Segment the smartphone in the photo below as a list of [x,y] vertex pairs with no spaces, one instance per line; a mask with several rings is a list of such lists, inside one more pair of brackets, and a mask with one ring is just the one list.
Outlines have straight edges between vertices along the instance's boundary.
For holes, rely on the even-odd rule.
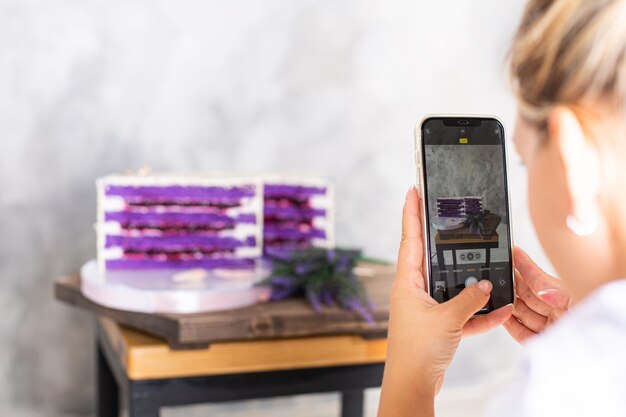
[[513,302],[514,298],[512,243],[505,135],[503,124],[496,117],[475,115],[428,115],[415,128],[415,158],[417,170],[417,186],[422,196],[422,212],[424,240],[424,269],[429,293],[438,302],[445,302],[457,295],[466,287],[485,279],[492,281],[493,287],[489,301],[477,314],[484,314]]

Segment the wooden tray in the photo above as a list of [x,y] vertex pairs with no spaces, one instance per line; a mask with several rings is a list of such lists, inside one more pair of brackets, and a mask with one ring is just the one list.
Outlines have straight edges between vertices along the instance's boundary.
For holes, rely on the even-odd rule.
[[373,315],[374,323],[368,324],[356,314],[336,307],[323,307],[320,313],[314,312],[304,299],[291,299],[279,302],[262,303],[246,308],[217,312],[197,314],[151,314],[131,312],[108,308],[95,303],[84,297],[80,289],[80,275],[76,274],[60,277],[55,280],[55,298],[66,303],[112,319],[133,328],[162,337],[173,349],[206,348],[211,342],[345,334],[357,334],[367,338],[385,338],[388,326],[390,291],[395,272],[395,266],[365,262],[361,262],[358,266],[373,275],[361,278],[376,309]]

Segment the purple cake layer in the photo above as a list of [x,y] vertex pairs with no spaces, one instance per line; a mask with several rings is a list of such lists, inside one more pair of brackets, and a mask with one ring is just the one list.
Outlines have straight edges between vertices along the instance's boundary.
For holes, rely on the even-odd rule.
[[264,226],[267,230],[292,229],[305,231],[310,230],[313,226],[311,221],[277,221],[270,219],[265,219]]
[[305,197],[310,197],[314,195],[325,195],[327,190],[326,187],[305,186],[293,185],[264,185],[264,196],[267,197],[296,197],[300,198]]
[[312,229],[306,232],[295,229],[285,229],[270,227],[269,226],[264,228],[263,232],[263,236],[264,240],[279,239],[309,239],[318,238],[322,239],[326,238],[326,233],[324,230],[316,229]]
[[117,196],[127,198],[136,198],[149,199],[154,198],[159,199],[168,198],[223,198],[228,199],[248,197],[252,197],[256,195],[256,187],[252,185],[235,187],[205,186],[181,186],[177,185],[167,186],[125,186],[107,185],[105,188],[105,195],[110,196]]
[[255,265],[255,258],[212,258],[203,258],[205,259],[181,260],[163,260],[163,261],[152,259],[125,259],[105,260],[105,266],[107,270],[126,270],[159,269],[185,269],[202,268],[206,269],[217,268],[253,268]]
[[241,247],[252,247],[256,246],[256,238],[252,236],[247,237],[244,241],[230,237],[185,235],[181,236],[163,236],[155,237],[145,236],[141,237],[119,236],[106,236],[105,248],[120,247],[126,250],[144,251],[152,249],[159,249],[163,250],[172,249],[212,249],[216,248],[229,249],[235,249]]
[[319,216],[325,216],[327,211],[323,209],[303,208],[296,208],[274,207],[269,207],[265,206],[264,209],[264,217],[266,218],[292,220],[310,220],[314,217]]
[[127,198],[124,201],[128,207],[147,209],[155,207],[160,208],[183,207],[193,207],[219,209],[226,209],[236,207],[240,207],[242,203],[240,198],[230,199],[193,199],[185,198],[159,199]]
[[264,198],[263,207],[284,208],[293,208],[295,209],[310,208],[310,198],[302,198],[300,199],[283,197],[277,198],[268,197],[270,198]]
[[174,212],[158,213],[154,213],[150,212],[146,213],[121,211],[117,212],[109,212],[105,213],[105,221],[116,221],[122,223],[135,223],[160,225],[173,223],[177,224],[184,223],[199,225],[212,225],[219,222],[223,222],[256,223],[256,215],[252,213],[232,216],[216,213],[178,213]]

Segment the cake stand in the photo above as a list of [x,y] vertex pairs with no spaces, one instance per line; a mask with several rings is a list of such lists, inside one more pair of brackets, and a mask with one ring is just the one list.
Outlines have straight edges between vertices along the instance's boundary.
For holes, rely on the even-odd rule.
[[173,270],[133,271],[108,271],[105,278],[100,277],[96,260],[90,260],[81,267],[81,292],[89,299],[106,307],[129,311],[148,313],[199,313],[239,308],[268,300],[270,293],[269,288],[256,285],[269,275],[271,271],[260,264],[255,269],[220,269],[212,270],[196,269],[183,271]]

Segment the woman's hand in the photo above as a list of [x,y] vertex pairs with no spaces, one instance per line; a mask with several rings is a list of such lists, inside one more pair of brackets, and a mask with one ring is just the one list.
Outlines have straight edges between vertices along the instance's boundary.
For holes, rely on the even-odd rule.
[[462,336],[482,333],[505,322],[511,316],[511,306],[507,306],[477,318],[470,318],[487,303],[492,287],[491,283],[485,280],[463,290],[459,295],[440,305],[427,294],[422,270],[423,252],[423,242],[419,207],[421,203],[416,189],[412,187],[407,194],[403,213],[402,236],[399,253],[396,277],[392,288],[387,357],[378,417],[432,415],[434,396],[442,385],[444,374],[456,350]]
[[560,280],[548,274],[538,267],[526,253],[517,246],[514,251],[516,297],[513,307],[513,315],[503,324],[511,336],[520,343],[540,332],[567,312],[569,305],[569,296],[564,290]]

